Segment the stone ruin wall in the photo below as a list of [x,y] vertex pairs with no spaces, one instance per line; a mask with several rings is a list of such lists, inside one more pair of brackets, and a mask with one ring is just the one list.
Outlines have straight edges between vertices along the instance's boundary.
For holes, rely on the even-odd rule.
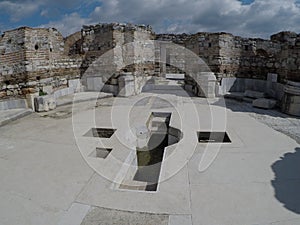
[[[154,60],[154,51],[152,47],[145,44],[145,41],[150,41],[154,39],[154,35],[150,27],[127,24],[100,24],[92,26],[84,26],[82,30],[82,43],[84,55],[82,70],[84,74],[83,82],[86,86],[88,82],[84,80],[94,77],[101,77],[101,79],[98,78],[97,82],[102,79],[102,82],[113,92],[117,92],[118,81],[117,80],[122,73],[131,73],[134,77],[135,82],[140,83],[136,85],[138,88],[146,82],[146,77],[154,74],[155,65]],[[150,62],[146,62],[142,59],[147,59],[150,58]]]
[[[161,34],[157,35],[157,40],[164,41],[170,41],[183,46],[192,51],[207,63],[210,68],[216,75],[219,80],[225,77],[232,77],[249,78],[266,80],[268,73],[274,73],[279,74],[278,81],[285,84],[286,80],[300,81],[300,76],[299,72],[300,68],[300,35],[290,32],[281,32],[271,36],[271,40],[248,38],[244,38],[227,33],[201,33],[189,35],[185,34],[181,34],[177,35],[173,34]],[[169,67],[167,72],[172,72],[176,71],[176,68]],[[182,70],[184,68],[178,68],[178,71]]]
[[[300,81],[300,36],[291,32],[282,32],[271,36],[270,40],[244,38],[225,33],[207,33],[203,32],[191,35],[185,34],[154,34],[150,27],[115,23],[111,24],[101,24],[90,26],[84,26],[82,30],[64,38],[56,29],[32,28],[24,27],[5,32],[0,39],[0,98],[6,98],[14,96],[23,96],[28,93],[37,92],[44,86],[51,86],[55,89],[66,87],[68,80],[82,77],[90,65],[107,51],[111,51],[102,58],[101,67],[90,70],[91,76],[107,72],[107,76],[115,75],[107,80],[103,80],[109,85],[116,85],[116,78],[123,72],[131,72],[136,78],[161,74],[164,63],[154,62],[159,60],[160,52],[153,48],[153,44],[143,47],[135,48],[125,44],[132,42],[141,43],[146,40],[157,40],[173,42],[187,48],[204,60],[220,81],[223,77],[238,77],[260,79],[265,80],[268,73],[277,73],[279,82],[284,83],[288,80]],[[166,73],[184,72],[185,62],[176,62],[176,55],[169,57],[167,51],[167,64]],[[142,58],[151,59],[149,63],[145,63]],[[168,62],[176,66],[168,65]],[[111,71],[116,71],[112,75]]]
[[64,39],[60,33],[55,29],[47,29],[39,28],[35,29],[24,27],[5,32],[0,41],[0,94],[1,98],[6,98],[16,96],[24,96],[29,93],[39,92],[44,86],[50,86],[55,89],[65,87],[68,79],[79,77],[79,70],[81,62],[81,58],[71,58],[64,54]]
[[139,73],[149,68],[142,68],[144,64],[140,62],[140,57],[137,49],[131,48],[131,45],[128,43],[137,42],[143,42],[147,40],[153,40],[154,38],[151,28],[147,27],[124,24],[99,24],[94,26],[84,26],[82,33],[82,47],[85,54],[83,61],[83,69],[87,69],[89,66],[91,64],[101,56],[103,59],[103,54],[106,53],[105,58],[108,58],[107,63],[107,67],[115,67],[110,70],[118,69],[117,70],[123,69],[133,73]]

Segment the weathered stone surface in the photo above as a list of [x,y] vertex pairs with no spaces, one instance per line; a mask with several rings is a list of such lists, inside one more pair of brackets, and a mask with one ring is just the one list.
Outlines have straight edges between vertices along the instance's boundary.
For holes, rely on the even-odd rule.
[[56,100],[53,96],[49,95],[50,96],[46,95],[47,96],[41,96],[35,97],[34,101],[35,105],[35,110],[38,112],[42,112],[52,110],[56,108]]
[[165,75],[166,79],[182,80],[184,80],[185,76],[185,74],[179,73],[175,73],[171,74],[172,73],[168,74]]
[[37,111],[35,109],[35,98],[38,97],[39,97],[39,93],[37,92],[38,93],[34,93],[26,94],[26,99],[28,107],[32,109],[33,111]]
[[203,97],[212,98],[216,97],[215,96],[216,88],[216,78],[214,74],[215,73],[205,72],[201,72],[197,78],[199,80],[200,88],[199,90],[200,94],[199,93],[197,94]]
[[0,110],[17,109],[23,108],[27,108],[27,104],[25,99],[12,99],[14,100],[10,100],[0,101]]
[[122,74],[118,79],[119,88],[119,92],[118,96],[125,97],[131,96],[135,94],[135,88],[134,77],[130,74]]
[[0,98],[6,97],[6,93],[7,92],[4,91],[0,92]]
[[252,98],[247,97],[243,97],[242,101],[243,100],[245,102],[249,103],[253,103],[254,99]]
[[[247,90],[265,92],[268,96],[279,100],[283,99],[283,90],[276,88],[275,83],[282,84],[285,80],[300,81],[299,71],[300,67],[300,36],[292,32],[281,32],[272,36],[270,40],[266,40],[254,38],[244,38],[227,33],[214,33],[200,32],[196,34],[154,34],[151,27],[127,24],[112,23],[110,24],[100,24],[83,27],[82,31],[65,38],[54,28],[34,28],[24,27],[4,32],[0,39],[0,80],[1,94],[0,98],[24,96],[41,88],[48,93],[52,93],[51,88],[58,90],[69,87],[71,91],[63,91],[63,93],[73,93],[81,90],[78,85],[70,86],[70,80],[81,78],[82,74],[90,72],[94,76],[102,78],[103,86],[96,82],[83,80],[83,85],[98,91],[105,85],[104,89],[117,94],[119,87],[117,78],[123,71],[132,72],[134,78],[135,94],[139,93],[151,75],[162,76],[169,74],[185,73],[189,60],[182,58],[182,52],[178,51],[173,52],[169,49],[154,45],[150,40],[155,40],[167,42],[173,42],[190,50],[201,58],[218,79],[214,82],[222,82],[222,78],[231,79],[227,84],[221,85],[217,93],[222,95],[230,91],[235,91],[239,92]],[[197,86],[197,82],[203,83],[203,78],[193,81],[185,79],[185,85],[201,96],[214,97],[215,87],[210,81],[202,87]],[[103,57],[98,67],[88,70],[99,57]],[[245,93],[245,97],[258,98],[265,97],[261,95]],[[132,42],[144,43],[136,48]],[[268,86],[264,88],[264,82],[267,78]],[[240,79],[245,79],[242,83]]]
[[282,111],[288,114],[296,116],[300,116],[300,82],[292,82],[288,81],[288,83],[284,88],[284,95],[282,103]]
[[248,90],[246,90],[244,94],[245,97],[248,97],[256,99],[260,98],[264,98],[265,97],[265,93],[256,91]]
[[103,80],[102,82],[102,77],[96,76],[92,76],[94,77],[88,77],[86,78],[87,82],[87,88],[86,86],[87,91],[96,91],[100,92],[102,89],[104,85]]
[[261,98],[257,99],[252,102],[252,106],[259,108],[270,109],[274,108],[276,105],[276,100],[272,99]]
[[34,88],[24,88],[23,87],[22,92],[24,95],[31,94],[32,94],[38,91]]
[[42,87],[42,91],[48,94],[52,94],[53,90],[53,87],[49,85],[48,86],[44,86]]
[[55,109],[57,104],[56,103],[56,99],[54,97],[50,97],[48,100],[48,104],[49,110],[51,110]]
[[75,94],[77,92],[80,92],[82,87],[81,84],[80,79],[71,79],[73,80],[68,80],[68,87],[74,90]]

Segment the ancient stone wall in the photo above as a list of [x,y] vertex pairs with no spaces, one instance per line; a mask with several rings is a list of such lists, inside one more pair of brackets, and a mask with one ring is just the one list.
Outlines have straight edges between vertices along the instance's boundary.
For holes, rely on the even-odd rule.
[[[270,40],[244,38],[226,33],[210,33],[202,32],[195,34],[159,34],[155,35],[150,27],[127,24],[111,23],[113,24],[99,24],[91,26],[84,26],[82,30],[64,38],[56,29],[32,28],[24,27],[5,32],[0,39],[0,98],[24,95],[29,92],[36,92],[46,85],[56,89],[65,87],[69,79],[78,78],[84,75],[87,69],[101,56],[101,60],[96,67],[92,66],[88,75],[108,77],[102,81],[112,85],[118,85],[116,80],[121,73],[130,72],[137,78],[142,77],[142,81],[147,75],[161,75],[165,73],[181,73],[185,70],[186,62],[182,61],[183,55],[167,48],[163,49],[150,40],[156,40],[175,43],[190,50],[202,59],[216,75],[219,81],[225,77],[238,77],[245,78],[266,79],[268,73],[277,73],[279,82],[284,83],[288,80],[300,81],[300,36],[292,32],[281,32],[271,36]],[[161,60],[162,50],[165,55]]]
[[[298,80],[300,79],[299,75],[300,63],[299,57],[300,39],[299,35],[291,32],[282,32],[271,36],[271,40],[244,38],[226,33],[206,33],[203,32],[191,35],[183,34],[161,34],[157,35],[156,39],[162,41],[170,41],[185,47],[192,51],[196,54],[208,64],[210,68],[216,75],[220,79],[224,77],[237,77],[261,79],[266,79],[268,73],[277,73],[279,76],[278,80],[283,83],[287,80]],[[176,71],[172,67],[170,71]]]
[[8,85],[17,83],[23,81],[22,76],[26,72],[25,65],[25,29],[16,29],[11,31],[4,33],[1,39],[0,44],[0,75],[0,81],[3,86],[4,83]]
[[4,34],[0,42],[0,87],[1,97],[23,96],[29,93],[39,92],[45,85],[55,89],[67,86],[67,80],[79,77],[80,73],[81,58],[71,58],[64,54],[64,48],[65,45],[63,37],[56,29],[33,28],[23,27],[18,29],[6,32]]
[[[133,74],[136,82],[141,82],[142,84],[143,77],[154,74],[154,53],[152,39],[154,39],[153,33],[150,27],[127,24],[120,24],[114,23],[112,24],[100,24],[93,26],[85,26],[82,31],[83,39],[83,44],[84,58],[82,68],[84,79],[83,84],[88,85],[88,79],[95,76],[95,82],[99,82],[100,77],[105,85],[113,85],[108,88],[116,90],[118,83],[118,76],[124,72]],[[150,62],[146,62],[149,58]]]
[[281,45],[281,51],[278,55],[278,62],[280,65],[278,69],[279,73],[284,75],[286,78],[286,80],[296,81],[300,82],[300,76],[299,72],[300,68],[300,36],[295,33],[291,32],[281,32],[279,33],[271,36],[271,40],[274,42],[282,44]]

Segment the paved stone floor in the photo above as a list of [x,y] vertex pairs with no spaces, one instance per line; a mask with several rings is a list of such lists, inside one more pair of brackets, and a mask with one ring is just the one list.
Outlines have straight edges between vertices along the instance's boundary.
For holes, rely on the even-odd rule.
[[[242,103],[229,102],[226,109],[221,99],[217,99],[208,103],[205,99],[187,97],[176,92],[177,95],[157,93],[144,93],[138,96],[127,98],[108,98],[95,101],[79,102],[74,105],[64,105],[49,113],[33,114],[0,127],[0,225],[77,225],[113,224],[228,225],[300,225],[300,145],[296,142],[298,129],[299,119],[267,113],[252,112],[248,106],[239,105]],[[179,143],[166,148],[160,176],[160,183],[156,192],[122,190],[114,183],[124,177],[125,163],[131,153],[132,142],[126,130],[145,122],[152,111],[172,112],[171,125],[182,130],[183,138]],[[210,143],[198,143],[196,131],[222,131],[225,129],[232,142],[224,144]],[[99,142],[100,138],[85,137],[84,135],[92,126],[117,128],[111,139]],[[97,145],[113,145],[113,150],[107,159],[95,159],[89,156]]]

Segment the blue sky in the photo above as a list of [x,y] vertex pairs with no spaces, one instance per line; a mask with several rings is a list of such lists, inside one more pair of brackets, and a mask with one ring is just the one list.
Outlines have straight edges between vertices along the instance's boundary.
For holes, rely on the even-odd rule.
[[224,31],[243,36],[269,38],[270,35],[283,30],[289,30],[300,33],[300,7],[299,0],[192,0],[88,0],[84,1],[76,0],[0,0],[0,32],[22,26],[39,27],[55,27],[65,36],[80,30],[83,24],[93,24],[101,22],[116,22],[142,24],[150,24],[156,32],[161,33],[165,32],[170,33],[194,33],[199,31],[216,32]]

